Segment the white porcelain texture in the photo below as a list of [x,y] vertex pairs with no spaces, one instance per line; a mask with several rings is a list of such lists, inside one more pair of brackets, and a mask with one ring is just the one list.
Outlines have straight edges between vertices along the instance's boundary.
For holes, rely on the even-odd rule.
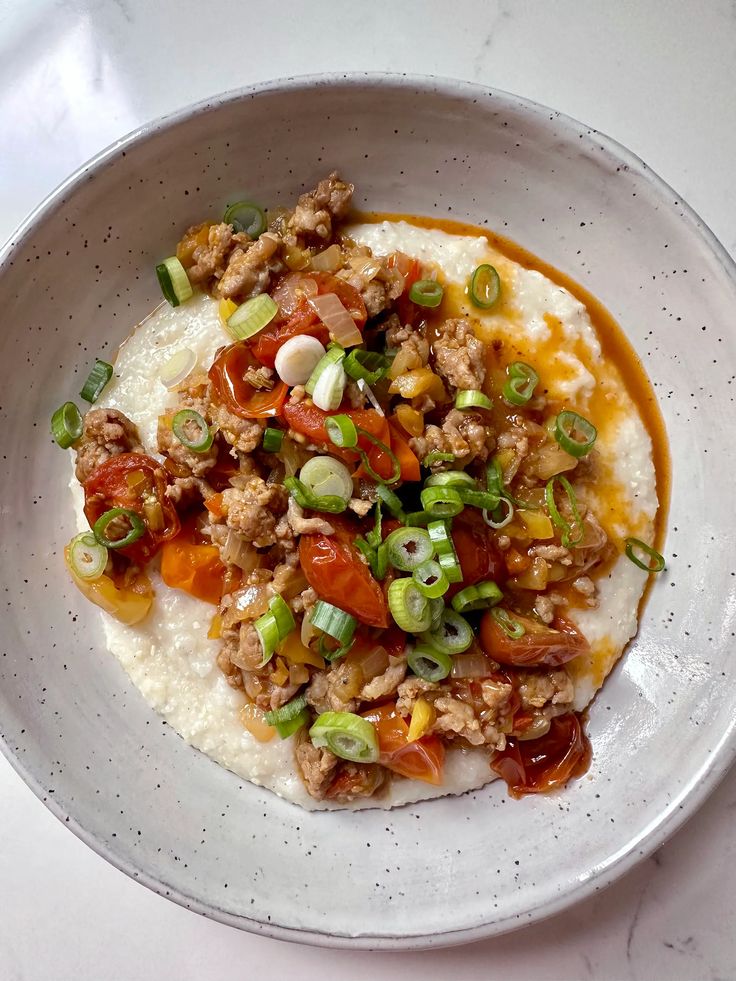
[[[735,755],[734,530],[727,474],[734,472],[732,370],[736,354],[730,325],[736,297],[733,263],[695,215],[645,165],[608,139],[556,113],[509,95],[455,82],[393,77],[336,76],[268,84],[217,99],[163,121],[116,144],[69,181],[27,222],[0,257],[0,301],[5,327],[0,336],[0,426],[3,466],[0,476],[0,584],[6,604],[0,624],[0,729],[6,754],[45,803],[91,846],[132,876],[188,907],[249,930],[321,944],[396,947],[455,943],[509,930],[590,895],[653,849],[693,811]],[[60,550],[75,529],[66,487],[69,462],[48,437],[48,417],[59,402],[77,392],[93,355],[110,353],[159,298],[153,268],[187,224],[214,213],[238,190],[267,203],[286,202],[333,166],[357,183],[359,206],[468,220],[502,231],[580,281],[606,304],[623,325],[654,382],[670,434],[674,479],[667,543],[668,571],[655,583],[637,640],[591,709],[589,729],[595,754],[590,774],[560,794],[512,803],[499,784],[465,796],[385,812],[307,813],[238,779],[189,747],[148,708],[103,644],[98,615],[65,581]]]

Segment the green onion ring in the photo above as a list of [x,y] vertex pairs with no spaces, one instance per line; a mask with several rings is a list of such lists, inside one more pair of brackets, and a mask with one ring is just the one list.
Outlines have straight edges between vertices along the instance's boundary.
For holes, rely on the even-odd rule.
[[343,448],[352,448],[356,446],[358,441],[358,432],[354,422],[347,414],[338,414],[336,415],[327,417],[325,421],[325,427],[328,435],[332,443],[338,447]]
[[97,358],[86,380],[80,393],[80,397],[91,404],[95,402],[113,375],[113,369],[112,365]]
[[387,596],[390,611],[395,621],[401,629],[411,633],[420,633],[428,629],[431,623],[431,610],[427,598],[420,590],[412,578],[400,578],[392,581],[389,587]]
[[[561,530],[561,544],[566,548],[574,547],[582,543],[585,533],[585,529],[578,509],[576,496],[573,488],[568,479],[562,473],[550,478],[545,487],[545,500],[549,513],[554,525]],[[557,507],[555,499],[555,484],[558,480],[567,496],[570,508],[573,514],[573,526],[564,518]],[[573,538],[572,533],[575,526],[579,529],[579,534]]]
[[443,287],[436,280],[426,279],[416,281],[411,287],[409,293],[409,297],[412,302],[418,305],[429,308],[435,308],[439,306],[442,300],[444,292]]
[[[142,518],[135,511],[120,507],[113,507],[98,518],[93,527],[94,537],[99,544],[109,549],[118,549],[127,547],[142,537],[146,531],[146,526]],[[106,535],[106,528],[117,518],[124,518],[130,523],[130,529],[126,535],[119,539],[109,539]]]
[[380,756],[377,736],[374,726],[366,719],[353,713],[343,712],[326,712],[319,715],[309,731],[309,736],[314,746],[328,749],[339,758],[358,763],[376,763]]
[[433,683],[439,682],[448,676],[451,672],[453,663],[451,655],[427,644],[419,644],[408,651],[407,662],[410,669],[415,675],[423,680]]
[[69,448],[81,437],[83,430],[83,423],[81,415],[76,405],[68,400],[53,413],[51,420],[51,432],[56,443],[63,449]]
[[513,618],[504,608],[498,607],[494,607],[491,611],[491,616],[503,631],[510,639],[517,640],[521,638],[526,632],[524,626],[518,621]]
[[405,516],[402,503],[398,495],[389,488],[383,484],[378,484],[376,489],[379,499],[385,504],[392,516],[399,520],[403,520]]
[[[208,451],[211,447],[213,442],[213,434],[201,414],[191,409],[183,409],[176,413],[172,420],[172,430],[177,439],[188,449],[194,452],[201,453]],[[199,437],[192,439],[187,435],[186,428],[189,423],[196,426],[199,432]]]
[[413,570],[413,578],[420,591],[429,599],[439,598],[445,594],[449,588],[450,583],[441,565],[436,561],[429,559],[416,566]]
[[314,495],[301,480],[292,476],[284,479],[283,484],[300,507],[321,512],[338,514],[346,510],[348,501],[337,495]]
[[449,654],[461,653],[469,648],[473,642],[473,632],[470,626],[463,616],[453,610],[445,608],[439,619],[439,624],[422,635],[422,640],[434,648],[444,653]]
[[474,488],[477,486],[476,480],[469,474],[461,470],[450,470],[431,475],[425,480],[424,487],[441,486],[465,487]]
[[489,410],[493,408],[493,404],[490,398],[482,392],[478,390],[464,390],[457,393],[455,401],[455,408],[462,410],[477,408]]
[[284,436],[284,431],[271,427],[267,427],[264,431],[262,441],[262,448],[267,452],[278,453],[281,449]]
[[531,366],[523,362],[518,361],[511,364],[507,367],[508,379],[503,388],[502,393],[505,400],[513,405],[522,406],[529,402],[539,381],[539,376]]
[[[663,555],[640,539],[630,537],[625,540],[625,553],[630,560],[640,568],[649,573],[659,573],[665,569],[665,560]],[[643,553],[653,562],[646,562],[642,560],[635,554],[635,550]]]
[[468,288],[469,296],[475,306],[482,309],[489,309],[494,306],[500,296],[501,288],[500,278],[496,269],[491,264],[482,264],[476,268],[471,277]]
[[317,600],[310,614],[310,621],[313,626],[334,639],[341,645],[349,644],[352,640],[357,626],[357,621],[355,617],[330,603],[322,600]]
[[257,205],[248,201],[239,201],[229,206],[224,213],[223,222],[232,225],[235,232],[246,232],[251,239],[257,239],[266,229],[267,225],[264,211]]
[[393,567],[402,571],[411,571],[431,558],[434,553],[434,546],[427,531],[421,528],[407,527],[401,527],[390,533],[386,540],[389,561]]
[[466,587],[455,595],[451,601],[453,609],[459,613],[464,613],[493,606],[502,600],[503,594],[495,582],[489,580],[484,582]]
[[423,509],[436,517],[454,517],[464,509],[464,504],[458,491],[452,487],[426,487],[419,493]]
[[[596,441],[597,433],[595,426],[582,416],[572,410],[565,410],[556,417],[555,423],[554,436],[561,448],[575,458],[580,458],[588,454]],[[582,440],[576,438],[574,433],[579,433],[583,436]]]
[[375,385],[386,373],[390,365],[389,359],[382,354],[361,349],[353,349],[346,357],[343,363],[343,367],[347,375],[355,380],[363,380],[369,385]]
[[428,468],[433,466],[437,463],[448,462],[453,462],[455,458],[454,454],[447,452],[439,451],[435,450],[430,452],[422,461],[423,466]]
[[[500,499],[495,508],[491,509],[483,509],[482,515],[484,522],[492,528],[498,530],[509,524],[513,519],[515,513],[515,509],[513,503],[508,498],[504,497]],[[506,515],[502,518],[497,519],[494,517],[503,504],[506,509]]]
[[358,427],[358,433],[376,446],[383,452],[387,454],[392,464],[392,472],[390,477],[384,478],[372,468],[368,455],[365,451],[360,450],[360,456],[363,467],[371,478],[378,484],[395,484],[401,477],[401,466],[399,460],[390,448],[375,436],[362,428]]
[[86,532],[76,536],[71,542],[69,548],[69,563],[75,575],[86,581],[92,581],[100,578],[104,572],[108,559],[108,551],[106,547],[98,543],[92,532]]

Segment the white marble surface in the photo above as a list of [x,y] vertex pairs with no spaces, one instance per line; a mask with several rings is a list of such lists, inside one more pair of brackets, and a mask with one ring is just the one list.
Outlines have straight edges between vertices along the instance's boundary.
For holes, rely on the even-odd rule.
[[[67,173],[115,138],[148,119],[215,92],[269,77],[321,70],[390,70],[451,75],[507,89],[563,110],[612,135],[638,153],[696,208],[732,253],[736,253],[736,99],[736,0],[561,0],[402,0],[347,0],[331,5],[241,0],[0,0],[0,240]],[[174,906],[124,877],[78,841],[50,816],[4,761],[0,762],[0,980],[68,979],[205,981],[226,976],[348,976],[358,981],[382,974],[425,979],[730,979],[736,977],[736,936],[732,901],[736,882],[736,773],[732,773],[699,813],[657,854],[595,900],[523,932],[468,947],[429,953],[379,955],[316,950],[248,936]]]

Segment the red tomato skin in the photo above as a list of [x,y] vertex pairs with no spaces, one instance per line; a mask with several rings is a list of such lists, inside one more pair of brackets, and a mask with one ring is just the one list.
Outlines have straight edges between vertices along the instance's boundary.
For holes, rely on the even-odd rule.
[[466,586],[489,580],[501,585],[506,581],[507,575],[506,566],[494,543],[490,528],[486,525],[477,509],[467,508],[453,520],[451,533],[464,578],[460,583],[452,584],[447,594],[449,599]]
[[269,391],[258,391],[245,381],[243,377],[248,368],[261,366],[247,341],[238,341],[221,350],[208,372],[217,400],[233,413],[243,419],[266,418],[280,415],[288,392],[288,386],[280,381]]
[[361,714],[374,725],[378,737],[380,754],[379,762],[388,769],[410,779],[418,779],[436,786],[442,786],[445,751],[443,742],[436,735],[429,735],[413,742],[408,741],[408,724],[396,710],[395,703],[388,703]]
[[305,577],[320,598],[355,616],[360,622],[370,626],[384,628],[388,627],[389,617],[387,602],[382,588],[360,557],[352,542],[359,533],[357,525],[347,519],[330,515],[329,520],[335,529],[335,535],[313,534],[302,535],[299,542],[300,561]]
[[502,664],[519,667],[558,667],[591,650],[583,634],[569,621],[561,617],[556,617],[548,629],[530,618],[514,613],[513,617],[526,627],[526,633],[517,640],[509,638],[488,611],[481,620],[480,633],[481,644],[487,655]]
[[322,324],[318,322],[316,314],[304,302],[288,320],[268,327],[257,335],[252,344],[252,349],[255,357],[265,366],[274,369],[276,353],[286,341],[293,337],[306,334],[316,337],[325,347],[329,341],[329,332]]
[[128,508],[143,516],[142,502],[127,483],[126,474],[141,471],[149,476],[164,514],[164,529],[160,532],[152,532],[147,529],[143,536],[126,548],[118,549],[117,553],[140,565],[147,563],[159,550],[162,544],[176,536],[180,529],[179,517],[170,499],[166,496],[167,474],[162,465],[150,456],[140,453],[124,453],[111,457],[92,472],[83,485],[85,500],[84,511],[91,528],[106,511],[116,507]]
[[510,796],[517,799],[527,794],[546,793],[564,786],[569,780],[578,778],[588,771],[591,759],[591,746],[578,715],[574,712],[552,718],[549,732],[538,739],[523,741],[510,737],[504,750],[495,752],[491,764],[491,769],[506,781]]

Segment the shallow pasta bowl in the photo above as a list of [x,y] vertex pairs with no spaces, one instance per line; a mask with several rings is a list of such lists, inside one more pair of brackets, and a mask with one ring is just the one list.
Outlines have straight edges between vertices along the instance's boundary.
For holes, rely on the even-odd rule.
[[[125,872],[185,906],[248,930],[325,945],[408,948],[475,940],[551,914],[608,883],[657,846],[698,806],[732,761],[736,745],[736,664],[732,658],[734,526],[728,484],[708,472],[717,451],[721,475],[734,470],[733,414],[726,398],[736,345],[727,327],[736,303],[736,274],[726,253],[693,212],[639,160],[610,140],[553,111],[506,94],[456,82],[385,76],[326,76],[275,82],[222,96],[145,127],[111,147],[67,181],[33,214],[0,254],[1,495],[0,582],[6,603],[0,623],[0,723],[3,751],[40,798],[84,840]],[[76,529],[66,488],[69,462],[47,436],[49,415],[95,354],[110,353],[159,299],[152,265],[170,252],[178,232],[244,190],[266,202],[289,199],[334,166],[355,182],[367,208],[470,220],[503,232],[572,276],[599,297],[620,321],[654,382],[670,435],[674,480],[666,548],[670,566],[652,590],[637,639],[591,708],[589,729],[595,755],[589,775],[558,794],[510,802],[499,783],[465,796],[383,811],[308,813],[240,780],[188,746],[147,707],[113,658],[105,654],[98,614],[67,582],[60,551]]]

